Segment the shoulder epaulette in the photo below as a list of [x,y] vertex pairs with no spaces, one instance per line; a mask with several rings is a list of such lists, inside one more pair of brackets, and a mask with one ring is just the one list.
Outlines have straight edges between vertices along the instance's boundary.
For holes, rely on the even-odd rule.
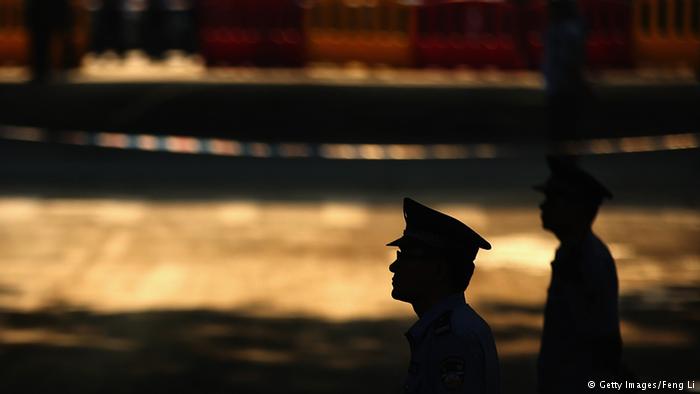
[[435,322],[433,326],[433,331],[435,335],[442,335],[451,332],[451,311],[447,311],[440,316]]

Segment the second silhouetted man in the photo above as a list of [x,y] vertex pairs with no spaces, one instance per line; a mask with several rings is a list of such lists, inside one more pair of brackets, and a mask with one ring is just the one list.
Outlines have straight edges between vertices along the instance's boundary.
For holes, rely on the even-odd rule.
[[561,241],[551,265],[552,272],[545,310],[543,332],[538,362],[539,392],[543,394],[591,392],[587,383],[611,378],[619,373],[621,346],[618,312],[618,282],[614,260],[605,244],[592,232],[592,225],[602,201],[612,197],[611,192],[589,174],[578,168],[572,159],[549,157],[551,175],[544,184],[534,187],[545,194],[545,199],[541,205],[541,217],[543,228],[551,232]]

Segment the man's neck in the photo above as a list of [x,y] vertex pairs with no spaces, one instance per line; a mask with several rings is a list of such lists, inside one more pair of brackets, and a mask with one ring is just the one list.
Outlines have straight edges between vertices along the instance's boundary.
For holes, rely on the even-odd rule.
[[555,235],[559,240],[561,245],[567,245],[574,244],[578,243],[592,233],[592,230],[590,226],[585,226],[587,227],[583,227],[567,230],[569,231],[563,232],[555,233]]
[[419,319],[427,312],[433,307],[446,298],[451,295],[456,294],[455,292],[445,291],[440,291],[430,295],[420,300],[415,301],[411,303],[414,310]]

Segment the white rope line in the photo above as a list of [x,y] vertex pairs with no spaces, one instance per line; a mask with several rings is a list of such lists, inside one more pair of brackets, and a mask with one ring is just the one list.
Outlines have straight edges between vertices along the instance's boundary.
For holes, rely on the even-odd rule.
[[[303,143],[284,143],[248,142],[222,138],[203,138],[187,136],[132,134],[112,132],[56,131],[43,128],[0,125],[0,139],[36,142],[53,142],[72,145],[159,152],[257,158],[316,158],[340,160],[431,160],[486,159],[542,154],[545,148],[531,145],[496,144],[385,144]],[[692,149],[700,148],[700,133],[678,133],[656,136],[647,136],[570,141],[562,144],[564,153],[587,155],[646,152]]]

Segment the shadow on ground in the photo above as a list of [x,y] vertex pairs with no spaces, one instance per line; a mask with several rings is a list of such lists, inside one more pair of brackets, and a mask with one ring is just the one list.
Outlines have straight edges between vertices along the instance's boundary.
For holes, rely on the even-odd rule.
[[29,313],[5,310],[2,314],[4,343],[0,359],[0,391],[11,393],[69,392],[78,393],[116,393],[137,392],[160,393],[185,393],[362,392],[365,385],[373,385],[369,392],[385,392],[396,389],[401,378],[401,365],[406,356],[401,333],[408,322],[390,320],[377,322],[363,321],[335,323],[303,318],[290,319],[245,317],[239,314],[204,310],[178,311],[155,311],[114,314],[100,314],[84,311],[69,311],[59,308]]
[[[397,319],[336,322],[309,318],[267,318],[251,317],[236,311],[195,310],[147,311],[128,313],[103,314],[59,306],[43,310],[28,312],[6,309],[0,313],[2,347],[0,351],[0,391],[8,393],[34,393],[57,392],[86,393],[382,393],[398,392],[408,355],[407,346],[402,334],[412,321]],[[682,346],[663,344],[626,345],[626,361],[640,378],[697,379],[699,322],[697,300],[686,302],[676,311],[663,310],[668,304],[653,304],[640,295],[622,297],[622,318],[638,325],[687,334],[692,340]],[[518,355],[501,355],[503,393],[534,393],[535,354]],[[539,330],[516,326],[494,326],[496,341],[539,340]],[[512,304],[484,304],[481,309],[486,313],[520,313],[540,315],[542,309]],[[689,292],[690,288],[670,291]]]

